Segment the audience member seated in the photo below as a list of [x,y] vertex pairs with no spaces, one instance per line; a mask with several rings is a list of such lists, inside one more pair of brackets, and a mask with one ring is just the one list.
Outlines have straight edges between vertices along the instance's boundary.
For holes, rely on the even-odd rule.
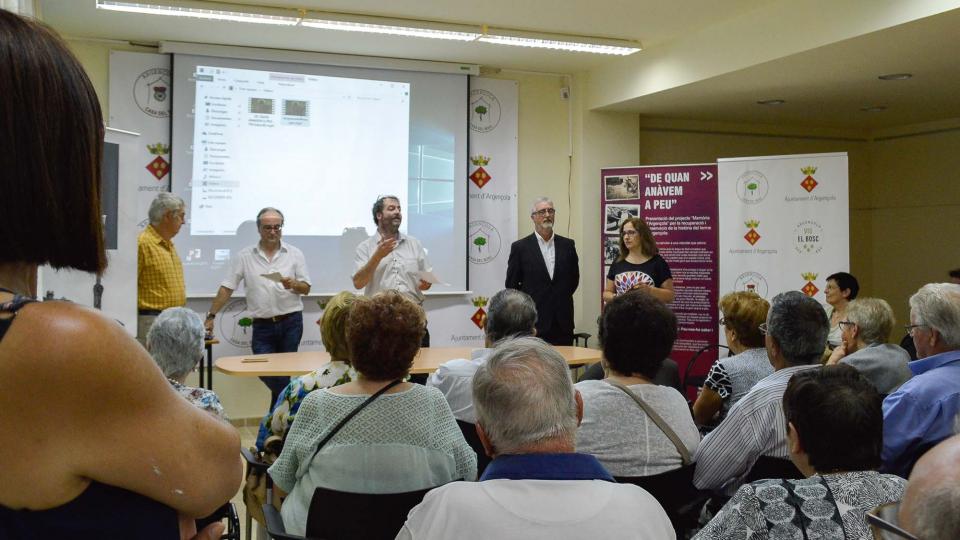
[[331,359],[316,370],[302,376],[293,378],[280,394],[272,409],[263,419],[260,424],[256,445],[258,449],[263,450],[268,439],[282,441],[290,427],[304,398],[311,392],[318,389],[327,388],[350,382],[356,378],[356,372],[350,365],[349,354],[346,339],[346,325],[352,304],[357,297],[352,293],[344,291],[332,297],[325,306],[322,316],[318,323],[320,327],[322,342]]
[[166,309],[157,316],[146,337],[146,346],[148,351],[163,372],[174,389],[195,406],[226,420],[226,415],[218,397],[213,391],[184,385],[186,378],[194,369],[205,353],[204,337],[205,333],[203,322],[195,312],[187,308],[175,307]]
[[850,366],[840,365],[796,373],[791,379],[783,396],[790,459],[806,478],[798,480],[770,479],[757,481],[741,486],[735,495],[695,538],[701,540],[816,538],[824,540],[869,540],[873,539],[864,514],[877,506],[901,500],[906,483],[901,477],[878,473],[882,443],[882,398],[870,382]]
[[[402,381],[408,374],[426,329],[425,315],[419,306],[396,291],[384,291],[373,296],[356,298],[347,321],[347,340],[352,364],[359,376],[349,383],[309,393],[303,401],[288,434],[282,453],[268,471],[279,489],[290,494],[282,504],[281,512],[286,532],[303,536],[311,499],[316,487],[363,493],[388,493],[421,490],[457,479],[476,480],[476,454],[465,441],[441,392],[433,388]],[[354,418],[347,416],[361,408]]]
[[605,538],[670,539],[676,538],[670,522],[661,505],[648,493],[635,485],[615,483],[607,470],[592,456],[575,452],[575,432],[584,407],[580,396],[571,383],[568,368],[562,356],[541,339],[526,337],[500,341],[487,362],[478,369],[472,381],[478,433],[488,454],[494,458],[478,483],[455,482],[433,490],[411,512],[397,539],[575,538]]
[[237,492],[241,474],[238,434],[233,427],[192,406],[173,390],[147,352],[117,323],[95,310],[68,302],[35,302],[38,265],[96,273],[104,272],[106,263],[99,197],[104,130],[99,100],[83,68],[62,40],[48,27],[0,8],[0,212],[5,217],[0,232],[0,463],[0,538],[188,538],[196,533],[193,517],[209,515]]
[[840,321],[839,326],[841,331],[842,343],[834,349],[827,363],[832,364],[841,363],[851,365],[873,383],[879,393],[885,395],[889,394],[910,378],[912,374],[908,366],[910,355],[899,346],[886,343],[895,322],[893,310],[885,300],[873,298],[860,298],[849,303],[846,312],[846,320]]
[[955,435],[938,444],[918,460],[911,473],[908,484],[899,508],[899,526],[923,540],[955,540],[960,537],[960,469],[960,435]]
[[846,311],[848,304],[857,297],[859,290],[859,283],[854,276],[846,272],[837,272],[827,277],[824,293],[826,301],[831,307],[829,315],[830,330],[828,337],[828,345],[830,349],[837,347],[842,341],[838,322],[847,320]]
[[498,292],[489,300],[484,325],[485,348],[472,350],[471,359],[455,359],[444,363],[428,378],[427,385],[438,388],[445,396],[456,419],[472,424],[476,423],[472,394],[472,379],[477,369],[485,363],[492,352],[494,344],[507,337],[533,336],[536,332],[535,327],[537,314],[535,302],[527,293],[508,288]]
[[652,379],[671,350],[677,334],[676,317],[664,303],[641,291],[631,291],[616,297],[605,306],[599,331],[603,352],[602,361],[606,375],[603,381],[581,381],[575,385],[583,400],[583,419],[576,436],[576,445],[579,452],[592,455],[614,476],[650,476],[682,467],[683,462],[679,449],[623,388],[625,387],[649,406],[678,436],[691,456],[696,450],[700,437],[683,396],[674,388],[653,384]]
[[721,422],[732,406],[745,396],[758,381],[773,373],[773,369],[764,346],[764,338],[758,327],[766,321],[769,303],[754,292],[740,291],[724,295],[719,303],[722,316],[720,322],[724,329],[725,340],[734,356],[718,359],[711,368],[693,408],[694,419],[699,426]]
[[693,482],[700,489],[722,490],[731,495],[743,482],[758,459],[764,456],[786,460],[789,456],[783,407],[783,394],[791,377],[798,372],[819,368],[819,361],[825,347],[828,325],[826,314],[818,302],[798,291],[790,291],[774,296],[767,320],[760,328],[766,335],[766,349],[775,372],[758,382],[729,412],[723,422],[703,439],[694,458],[697,464]]
[[886,398],[883,405],[884,427],[883,470],[906,478],[915,462],[927,450],[952,434],[954,419],[960,411],[960,285],[940,283],[925,285],[910,298],[910,331],[919,359],[908,364],[914,376]]

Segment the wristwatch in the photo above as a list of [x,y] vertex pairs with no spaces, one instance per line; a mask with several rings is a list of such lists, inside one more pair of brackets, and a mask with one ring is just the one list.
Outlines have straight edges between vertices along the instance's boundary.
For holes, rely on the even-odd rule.
[[215,319],[216,315],[215,313],[209,312],[208,312],[206,316],[206,320],[211,320]]

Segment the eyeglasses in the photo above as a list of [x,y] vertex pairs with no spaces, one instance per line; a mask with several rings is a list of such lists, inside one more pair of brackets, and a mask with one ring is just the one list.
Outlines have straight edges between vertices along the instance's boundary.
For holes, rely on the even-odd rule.
[[638,231],[634,230],[626,230],[622,232],[622,236],[626,237],[627,236],[634,236],[639,234]]
[[851,321],[839,321],[838,324],[838,328],[842,331],[845,327],[856,326],[856,323]]
[[905,325],[904,328],[909,335],[912,336],[914,335],[914,329],[924,327],[929,328],[929,325],[921,324],[912,324],[910,325]]
[[277,224],[279,225],[261,225],[262,230],[273,231],[281,231],[281,230],[283,226],[282,224]]
[[769,330],[768,323],[764,323],[760,324],[758,328],[762,335],[768,335]]
[[556,211],[555,209],[551,208],[545,208],[547,209],[542,209],[532,212],[532,215],[536,215],[540,217],[543,217],[547,215],[555,215]]
[[865,514],[865,518],[871,528],[874,540],[919,540],[918,538],[900,527],[897,519],[900,503],[896,502],[883,505],[870,511]]

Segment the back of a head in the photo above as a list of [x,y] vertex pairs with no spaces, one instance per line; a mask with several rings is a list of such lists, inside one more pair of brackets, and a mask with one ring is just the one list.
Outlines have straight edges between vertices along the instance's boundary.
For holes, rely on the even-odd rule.
[[829,331],[829,322],[824,310],[817,301],[798,291],[790,291],[779,294],[773,298],[768,317],[768,333],[777,343],[783,356],[789,365],[804,365],[817,363],[825,350]]
[[783,405],[786,420],[794,425],[812,467],[818,472],[871,470],[880,467],[881,460],[883,419],[882,410],[882,399],[873,385],[854,368],[843,363],[799,372],[793,375],[784,394]]
[[347,326],[347,340],[351,363],[358,372],[370,380],[394,380],[407,375],[425,333],[426,321],[422,308],[402,294],[393,290],[386,290],[369,297],[358,297],[351,308]]
[[488,304],[484,330],[487,339],[491,344],[508,337],[533,336],[537,319],[536,304],[528,294],[514,289],[503,289],[494,295]]
[[850,290],[850,293],[846,300],[852,300],[857,298],[859,290],[859,282],[852,274],[845,272],[837,272],[827,277],[825,281],[835,281],[841,292],[845,290]]
[[942,337],[944,343],[948,349],[960,349],[960,284],[946,283],[932,283],[923,286],[910,298],[909,302],[912,314],[915,318],[912,324],[927,325],[937,330]]
[[736,291],[724,295],[718,303],[725,319],[724,325],[736,333],[737,340],[746,347],[758,348],[764,346],[764,338],[758,327],[766,321],[769,309],[769,303],[753,291]]
[[572,443],[578,421],[575,394],[568,367],[562,356],[548,344],[537,337],[507,338],[498,344],[485,364],[480,367],[473,378],[473,398],[477,419],[497,454],[521,453],[523,448],[545,442],[566,438]]
[[631,291],[617,297],[605,306],[599,330],[599,336],[602,346],[604,359],[609,367],[620,374],[627,375],[638,373],[647,378],[653,378],[672,349],[677,333],[677,320],[675,315],[664,303],[641,291]]
[[856,323],[860,337],[867,345],[886,343],[895,323],[894,313],[890,305],[884,299],[863,297],[850,302],[846,311],[847,320]]
[[332,360],[349,362],[349,349],[346,337],[346,329],[351,309],[357,297],[352,293],[344,291],[332,297],[325,306],[320,325],[322,341]]
[[960,435],[954,435],[932,448],[919,459],[911,472],[909,482],[900,507],[900,524],[922,540],[955,540],[960,537],[960,514],[957,510],[960,506],[960,468],[956,467],[960,460]]
[[180,379],[192,370],[204,353],[204,327],[200,316],[192,310],[181,307],[167,308],[158,315],[147,334],[146,347],[167,378]]
[[104,128],[98,98],[81,65],[58,36],[46,26],[0,9],[0,142],[0,212],[4,217],[4,225],[0,229],[0,261],[51,265],[57,268],[67,267],[87,271],[101,271],[106,265],[100,217],[99,187]]

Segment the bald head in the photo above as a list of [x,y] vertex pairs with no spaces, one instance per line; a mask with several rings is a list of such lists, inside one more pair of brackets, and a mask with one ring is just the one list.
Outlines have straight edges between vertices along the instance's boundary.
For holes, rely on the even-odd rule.
[[960,514],[956,510],[960,504],[960,435],[956,435],[943,441],[923,455],[914,466],[900,507],[899,522],[906,530],[925,540],[944,540],[960,538]]

